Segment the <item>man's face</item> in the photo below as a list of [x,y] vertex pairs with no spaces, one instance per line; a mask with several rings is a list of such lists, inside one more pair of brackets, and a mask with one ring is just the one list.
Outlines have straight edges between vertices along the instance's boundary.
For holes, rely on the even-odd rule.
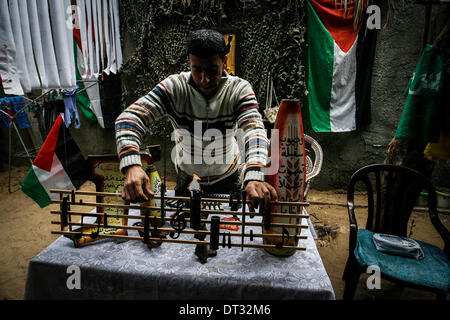
[[222,73],[226,66],[227,56],[223,60],[217,55],[211,57],[203,58],[189,54],[189,61],[193,79],[195,83],[202,93],[207,96],[212,96],[216,91],[218,87],[222,74]]

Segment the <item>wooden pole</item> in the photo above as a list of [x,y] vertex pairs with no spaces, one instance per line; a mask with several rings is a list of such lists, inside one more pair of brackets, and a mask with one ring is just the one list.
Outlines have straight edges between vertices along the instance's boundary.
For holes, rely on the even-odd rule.
[[[161,206],[154,206],[132,205],[112,204],[108,203],[86,202],[74,204],[79,206],[102,207],[106,207],[128,209],[136,209],[161,210]],[[231,214],[236,215],[242,215],[241,211],[212,210],[209,209],[202,209],[202,212],[207,213]],[[291,213],[271,213],[271,215],[276,216],[285,217],[306,218],[310,217],[307,215]],[[50,200],[54,204],[59,204],[63,202],[59,200]],[[245,213],[246,215],[253,216],[251,215],[258,216],[262,216],[262,214]],[[176,208],[165,208],[166,211],[176,211]],[[183,212],[189,213],[191,209],[187,208],[183,208]],[[111,216],[119,217],[119,215],[115,215],[111,214]],[[130,217],[126,215],[122,217]]]
[[[122,195],[118,193],[99,192],[85,191],[75,191],[75,195],[86,195],[110,197],[119,197]],[[279,201],[273,201],[269,204],[278,205],[301,206],[307,206],[310,204],[307,202],[301,202]],[[229,203],[229,199],[213,198],[201,198],[202,201],[212,202],[216,202]],[[176,200],[191,201],[190,197],[172,196],[164,196],[165,199],[170,200]],[[50,192],[53,193],[64,193],[71,194],[72,190],[51,189]],[[156,195],[152,198],[161,199],[161,196]],[[233,202],[237,202],[239,200],[232,200]]]
[[[294,224],[272,223],[269,224],[272,226],[278,226],[306,228],[308,228],[308,225]],[[98,217],[104,217],[103,213],[85,213],[77,212],[75,213],[69,212],[69,214],[76,215]],[[116,215],[111,215],[111,217],[126,217],[129,219],[144,219],[144,216]],[[219,223],[223,224],[234,225],[242,225],[242,222],[238,221],[222,221]],[[261,226],[264,224],[261,222],[246,222],[246,225],[251,226]],[[211,223],[211,220],[204,219],[200,219],[201,222],[207,223]],[[51,211],[51,214],[61,214],[61,211]],[[189,218],[185,218],[186,221],[189,222],[192,220]]]
[[[270,237],[282,237],[282,234],[275,233],[271,234],[253,233],[254,234],[246,233],[235,233],[231,232],[230,235],[233,237],[251,237],[251,236],[259,238]],[[130,230],[143,231],[145,227],[133,226],[127,226],[111,225],[107,228],[123,229]],[[184,229],[179,233],[194,234],[200,233],[208,235],[212,232],[205,230],[200,230]],[[68,225],[77,226],[82,226],[92,228],[97,228],[99,224],[93,223],[80,223],[72,222]],[[169,228],[158,227],[156,230],[166,232],[177,232],[175,229]],[[307,236],[297,234],[298,239],[307,239]],[[219,236],[228,235],[228,231],[224,232],[219,232]],[[61,223],[58,221],[51,221],[51,224],[59,225]],[[78,231],[72,231],[79,234],[81,233]]]
[[[187,240],[177,239],[157,238],[149,237],[150,241],[158,242],[179,243],[190,244],[203,245],[207,245],[210,243],[207,241]],[[144,238],[139,237],[120,235],[111,235],[106,234],[102,235],[98,235],[98,238],[108,238],[128,240],[141,240]],[[84,234],[79,232],[59,231],[53,231],[50,233],[54,234],[72,236],[92,236],[89,234]],[[275,248],[275,245],[259,244],[244,244],[244,247],[253,248]],[[288,246],[284,246],[284,248],[299,250],[306,250],[306,247]],[[230,243],[229,246],[236,247],[240,247],[242,244],[234,243]]]

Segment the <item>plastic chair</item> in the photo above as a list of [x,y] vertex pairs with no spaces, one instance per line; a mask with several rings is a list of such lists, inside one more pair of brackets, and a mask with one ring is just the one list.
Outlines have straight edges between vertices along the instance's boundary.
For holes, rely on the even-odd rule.
[[[350,223],[349,248],[349,255],[343,276],[345,280],[344,299],[353,299],[360,275],[367,270],[368,266],[375,265],[379,267],[382,278],[392,281],[404,286],[436,293],[438,299],[445,299],[450,285],[450,269],[449,265],[450,247],[450,234],[439,218],[436,207],[436,192],[430,181],[417,171],[406,167],[386,164],[372,164],[357,170],[351,177],[347,191],[347,204]],[[407,225],[415,200],[424,188],[428,193],[428,206],[430,220],[444,242],[444,250],[424,242],[418,241],[425,255],[422,260],[388,254],[375,249],[372,239],[374,233],[383,233],[406,237]],[[368,215],[365,229],[358,229],[354,208],[354,197],[355,185],[358,181],[362,181],[366,187],[368,202]]]
[[320,172],[322,167],[323,161],[323,153],[322,149],[320,145],[316,140],[309,136],[305,134],[305,141],[306,163],[306,184],[304,198],[306,202],[306,200],[313,178],[317,176]]

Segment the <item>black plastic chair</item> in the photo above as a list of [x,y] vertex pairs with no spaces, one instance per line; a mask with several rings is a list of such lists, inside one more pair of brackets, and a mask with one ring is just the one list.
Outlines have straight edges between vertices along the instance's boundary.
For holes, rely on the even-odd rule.
[[[349,248],[349,255],[343,276],[345,280],[344,299],[353,299],[360,275],[368,269],[367,261],[375,259],[380,268],[381,278],[412,288],[433,292],[437,294],[437,299],[445,299],[450,285],[449,277],[450,273],[449,261],[450,253],[450,233],[440,220],[437,213],[436,204],[436,193],[434,187],[427,178],[417,171],[406,167],[386,164],[372,164],[357,170],[351,177],[347,191],[347,204],[350,223]],[[429,216],[432,224],[444,241],[444,250],[419,241],[423,251],[430,249],[423,260],[391,255],[377,251],[371,239],[374,233],[383,233],[406,237],[408,221],[416,199],[424,188],[428,193],[428,202]],[[358,229],[354,208],[354,198],[355,184],[361,180],[366,187],[368,202],[368,215],[365,229]],[[435,255],[438,260],[438,266],[443,268],[439,275],[445,279],[436,286],[436,273],[432,273],[427,267],[434,263]],[[372,251],[374,255],[366,259]],[[397,277],[400,273],[401,277]]]

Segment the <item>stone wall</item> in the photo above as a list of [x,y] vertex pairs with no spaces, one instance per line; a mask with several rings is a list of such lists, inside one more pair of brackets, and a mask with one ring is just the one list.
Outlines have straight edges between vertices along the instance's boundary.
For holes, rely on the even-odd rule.
[[[387,28],[383,28],[378,34],[372,84],[372,123],[355,132],[335,134],[327,133],[316,133],[312,131],[307,108],[302,108],[305,131],[320,143],[324,152],[324,161],[321,174],[315,179],[313,187],[318,189],[345,188],[352,173],[364,165],[383,162],[386,156],[387,147],[394,135],[406,99],[402,94],[419,59],[424,21],[425,6],[411,1],[401,0],[396,2],[395,16]],[[85,155],[116,153],[113,130],[101,129],[97,124],[90,124],[82,117],[81,129],[71,129],[71,133]],[[135,34],[131,33],[132,24],[142,32],[156,32],[154,28],[140,26],[139,22],[127,17],[128,26],[122,30],[122,43],[125,63],[129,63],[130,59],[141,59],[136,53],[142,48]],[[141,80],[147,76],[152,77],[154,73],[150,72],[134,80],[132,72],[122,78],[125,95],[123,105],[125,106],[154,85],[157,79],[143,87]],[[265,104],[264,87],[260,84],[264,81],[251,75],[251,63],[244,58],[251,53],[251,47],[245,45],[245,30],[243,30],[242,63],[245,78],[255,79],[257,95],[260,103]],[[433,181],[436,185],[450,187],[450,164],[448,160],[439,162],[434,171]],[[252,32],[256,32],[255,23],[259,20],[257,16],[250,16],[245,20],[234,20],[230,17],[225,21],[228,26],[244,28],[250,26]],[[172,144],[166,133],[165,135],[147,135],[146,144],[165,144],[170,151]],[[148,5],[146,1],[136,1],[136,7],[132,8],[135,1],[128,1],[124,10],[139,11],[138,6]],[[289,16],[276,18],[272,21],[294,28]],[[293,69],[288,63],[285,67],[301,74],[303,67],[300,61]],[[443,12],[444,8],[440,6],[433,6],[433,16]],[[302,21],[295,31],[304,37]],[[173,175],[175,170],[168,160],[168,173]],[[383,25],[386,19],[386,8],[382,9]],[[169,33],[176,34],[176,27],[167,28]],[[271,13],[259,12],[267,20]],[[290,96],[280,92],[278,99]],[[289,97],[302,98],[301,92]],[[293,44],[295,39],[292,34],[288,38]],[[259,69],[266,70],[267,66],[263,64]],[[164,72],[160,71],[159,78],[164,76]],[[299,75],[299,81],[304,81],[303,76]],[[278,43],[284,43],[279,38]],[[147,34],[146,39],[152,38]],[[164,38],[164,34],[157,35]],[[248,1],[248,5],[254,2]],[[264,45],[270,45],[270,41]]]

